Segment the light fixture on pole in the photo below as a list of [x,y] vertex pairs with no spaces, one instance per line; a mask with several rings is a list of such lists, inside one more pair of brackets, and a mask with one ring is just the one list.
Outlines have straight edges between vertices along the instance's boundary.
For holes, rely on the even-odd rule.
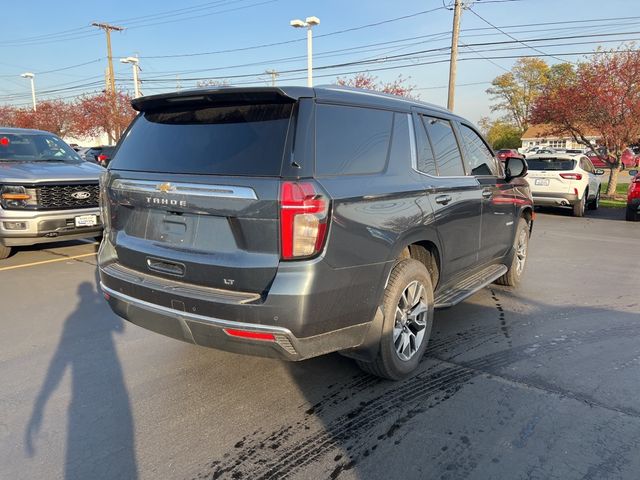
[[128,63],[132,64],[133,70],[133,76],[134,86],[135,98],[140,97],[139,80],[139,58],[131,56],[129,57],[119,59],[121,63]]
[[298,19],[290,21],[290,25],[295,28],[307,28],[307,83],[308,87],[313,87],[312,70],[313,70],[312,63],[312,27],[320,24],[320,19],[314,16],[306,17],[305,21]]
[[35,94],[34,73],[28,72],[24,72],[26,73],[21,74],[21,77],[30,79],[31,87],[32,98],[33,110],[35,113],[36,109],[36,98]]

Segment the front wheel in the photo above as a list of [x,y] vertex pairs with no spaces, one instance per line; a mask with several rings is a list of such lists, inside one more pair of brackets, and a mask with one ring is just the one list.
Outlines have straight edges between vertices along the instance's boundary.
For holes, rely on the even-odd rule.
[[638,210],[636,206],[631,205],[627,205],[626,212],[626,217],[625,217],[627,221],[639,221],[640,219],[640,214],[638,214]]
[[517,286],[520,282],[524,272],[528,253],[529,235],[529,228],[528,224],[524,218],[520,218],[518,224],[514,241],[514,253],[512,261],[508,268],[507,272],[495,281],[496,284],[508,286]]
[[0,260],[5,259],[9,257],[11,253],[11,247],[3,246],[5,245],[0,245]]
[[407,259],[400,262],[394,267],[384,294],[382,309],[384,320],[378,354],[373,362],[358,361],[358,365],[365,371],[377,376],[393,380],[398,380],[408,375],[416,369],[426,349],[433,323],[433,289],[430,274],[424,264],[414,259]]

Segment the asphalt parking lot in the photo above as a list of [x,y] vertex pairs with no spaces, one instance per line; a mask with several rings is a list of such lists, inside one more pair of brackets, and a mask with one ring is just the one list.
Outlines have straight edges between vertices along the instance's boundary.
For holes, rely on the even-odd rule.
[[110,312],[96,288],[95,243],[54,244],[21,250],[0,265],[1,298],[0,383],[0,478],[96,479],[291,478],[568,479],[637,478],[640,467],[640,224],[623,221],[623,210],[603,209],[582,219],[550,211],[538,212],[524,284],[516,291],[497,286],[483,290],[457,307],[436,313],[434,335],[418,373],[399,383],[384,381],[362,374],[351,361],[336,354],[295,364],[218,352],[182,343],[124,323]]

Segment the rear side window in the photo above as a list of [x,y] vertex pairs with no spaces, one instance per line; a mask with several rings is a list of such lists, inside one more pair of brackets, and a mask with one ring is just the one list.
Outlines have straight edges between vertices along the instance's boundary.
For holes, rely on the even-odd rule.
[[440,176],[465,176],[460,150],[451,125],[449,121],[432,117],[423,117],[424,122],[434,151],[438,172]]
[[120,145],[112,165],[116,169],[172,173],[265,176],[280,176],[285,143],[293,105],[294,104],[265,104],[230,106],[214,106],[184,109],[180,108],[157,112],[146,112],[138,117]]
[[434,176],[438,175],[437,173],[433,151],[426,133],[423,117],[424,116],[420,115],[417,118],[419,119],[415,125],[416,140],[417,146],[417,170],[424,173]]
[[[491,152],[480,136],[472,129],[461,123],[460,128],[462,135],[462,140],[465,146],[466,152],[466,161],[468,169],[471,175],[482,176],[495,176],[499,174],[498,166]],[[507,152],[511,153],[508,149]]]
[[574,170],[577,161],[574,160],[569,160],[553,158],[544,158],[534,159],[531,158],[527,159],[528,169],[538,171]]
[[318,105],[316,112],[316,174],[321,175],[364,174],[378,173],[385,169],[388,155],[393,119],[393,112],[366,108],[330,105]]

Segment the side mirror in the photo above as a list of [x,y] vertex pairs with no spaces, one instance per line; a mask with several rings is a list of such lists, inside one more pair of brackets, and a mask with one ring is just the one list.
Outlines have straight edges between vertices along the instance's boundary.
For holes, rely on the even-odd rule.
[[517,157],[507,157],[504,165],[505,173],[505,180],[508,182],[513,179],[523,177],[527,174],[528,168],[525,160],[521,158]]
[[606,172],[602,169],[595,169],[594,171],[595,175],[599,175],[598,176],[606,174],[604,173]]
[[630,176],[634,176],[635,177],[639,172],[639,170],[635,169],[631,170],[628,171],[628,172]]

